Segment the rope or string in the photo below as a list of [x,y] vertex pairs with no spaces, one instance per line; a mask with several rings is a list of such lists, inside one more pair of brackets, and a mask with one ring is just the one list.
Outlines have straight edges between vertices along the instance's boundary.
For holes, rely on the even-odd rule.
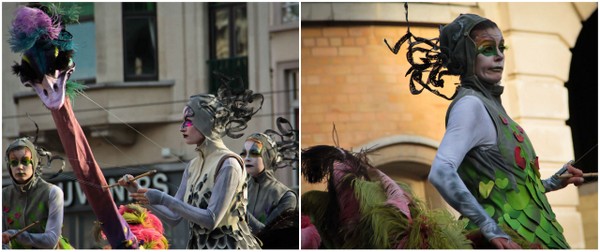
[[106,112],[108,113],[122,123],[149,141],[159,148],[163,148],[164,147],[154,141],[153,140],[142,133],[129,124],[127,123],[117,116],[109,111],[83,93],[83,92],[78,90],[77,92],[84,97]]

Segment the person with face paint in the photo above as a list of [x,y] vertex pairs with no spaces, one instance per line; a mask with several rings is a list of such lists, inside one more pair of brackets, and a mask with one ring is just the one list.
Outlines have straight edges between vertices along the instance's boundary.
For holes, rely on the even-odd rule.
[[[475,242],[474,246],[481,248],[506,248],[537,247],[555,249],[569,247],[545,193],[563,188],[569,184],[579,185],[583,183],[582,172],[568,163],[553,176],[544,180],[540,179],[538,159],[526,133],[519,125],[508,116],[500,100],[503,88],[500,84],[504,68],[505,53],[507,48],[501,31],[494,22],[473,14],[462,14],[451,23],[441,28],[439,40],[443,64],[451,75],[460,75],[461,84],[447,112],[446,121],[446,131],[436,155],[428,178],[447,202],[470,221],[466,229],[480,230],[471,237],[481,237],[481,243]],[[557,176],[566,172],[573,174],[573,178],[561,179]]]
[[231,137],[238,137],[242,135],[232,133],[245,127],[231,128],[233,119],[237,122],[247,122],[256,111],[252,110],[240,109],[238,101],[248,102],[260,98],[262,106],[262,95],[244,96],[239,99],[221,96],[224,92],[219,92],[219,96],[209,95],[196,95],[191,97],[183,112],[183,122],[180,129],[185,143],[191,145],[195,145],[198,156],[191,160],[184,172],[180,186],[174,197],[155,189],[140,188],[131,175],[126,175],[119,180],[119,184],[126,187],[133,199],[142,204],[146,204],[149,209],[162,220],[173,227],[183,219],[189,221],[189,239],[186,249],[256,249],[260,248],[249,228],[246,215],[247,194],[246,171],[243,167],[243,160],[224,145],[222,138],[225,134]]
[[281,155],[277,149],[277,145],[273,139],[267,135],[262,133],[256,133],[249,136],[244,143],[244,149],[241,154],[244,159],[247,172],[250,176],[248,183],[248,216],[250,225],[254,234],[258,233],[280,215],[284,211],[296,209],[297,205],[297,196],[293,191],[275,178],[273,171],[282,160]]
[[[3,227],[2,240],[3,248],[22,249],[38,249],[71,248],[61,235],[61,230],[63,221],[64,201],[63,192],[59,187],[49,183],[41,178],[41,168],[39,155],[33,143],[26,138],[19,138],[10,144],[5,153],[5,161],[13,184],[2,189],[2,207]],[[36,221],[40,222],[20,234],[13,236],[18,232]]]

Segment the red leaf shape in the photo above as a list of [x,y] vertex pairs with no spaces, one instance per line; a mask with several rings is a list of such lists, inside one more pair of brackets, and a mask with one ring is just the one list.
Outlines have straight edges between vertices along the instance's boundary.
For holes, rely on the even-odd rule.
[[8,224],[12,224],[13,223],[13,219],[11,217],[7,217],[7,222]]
[[8,213],[9,212],[9,208],[7,207],[3,207],[3,212]]
[[518,166],[519,167],[523,170],[524,170],[526,166],[526,162],[524,158],[521,155],[521,149],[518,145],[515,149],[514,153],[515,157],[515,160]]
[[538,169],[539,171],[539,157],[536,156],[536,157],[533,162],[533,164],[537,171]]
[[18,212],[14,214],[15,219],[16,218],[20,218],[21,214],[21,213]]
[[508,125],[508,120],[502,116],[500,114],[499,116],[503,124]]
[[521,128],[523,127],[520,127],[518,124],[516,127],[522,135],[524,132],[525,131]]
[[516,140],[521,143],[524,141],[524,137],[518,133],[514,131],[513,130],[513,134]]

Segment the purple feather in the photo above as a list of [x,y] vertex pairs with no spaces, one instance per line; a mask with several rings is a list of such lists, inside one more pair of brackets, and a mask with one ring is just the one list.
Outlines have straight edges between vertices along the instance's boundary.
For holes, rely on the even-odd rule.
[[409,194],[404,191],[395,181],[379,170],[375,169],[379,177],[385,191],[387,195],[387,199],[386,204],[393,206],[400,210],[409,220],[412,220],[411,213],[410,214],[409,204],[413,201]]
[[18,52],[24,51],[32,47],[38,39],[43,39],[52,40],[57,39],[60,32],[61,31],[60,22],[53,24],[53,19],[43,11],[37,8],[21,7],[16,10],[16,16],[9,31],[11,36],[9,42],[13,51]]

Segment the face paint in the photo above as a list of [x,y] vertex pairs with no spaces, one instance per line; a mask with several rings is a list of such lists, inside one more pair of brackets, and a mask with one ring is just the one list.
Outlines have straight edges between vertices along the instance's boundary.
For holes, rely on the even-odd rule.
[[186,106],[183,111],[184,119],[184,120],[180,128],[181,130],[185,130],[188,126],[189,127],[193,126],[193,123],[190,118],[193,117],[194,113],[192,109],[190,107]]
[[183,109],[184,120],[180,128],[180,132],[183,134],[184,142],[191,145],[193,144],[198,145],[204,142],[205,138],[203,134],[199,131],[198,131],[196,127],[193,127],[193,123],[192,119],[194,115],[194,111],[188,106]]
[[509,47],[505,46],[501,31],[496,28],[489,28],[487,29],[474,31],[475,35],[473,39],[478,49],[478,53],[488,57],[495,56],[499,56],[499,53],[504,54],[504,51]]
[[22,166],[27,166],[34,163],[30,157],[23,157],[20,161],[16,159],[13,160],[12,158],[10,161],[10,166],[12,167],[16,167],[20,164],[24,165]]
[[185,106],[183,110],[183,114],[184,118],[192,117],[194,116],[194,112],[189,106]]
[[26,148],[18,150],[10,151],[9,158],[10,170],[12,175],[15,182],[22,184],[28,181],[33,175],[33,169],[32,154],[30,150]]
[[474,73],[480,81],[490,84],[496,84],[501,81],[504,68],[504,55],[503,53],[506,48],[504,45],[504,40],[501,31],[497,28],[489,28],[485,29],[473,31],[474,41],[480,53],[476,56],[474,68]]
[[253,140],[249,140],[244,143],[244,149],[241,155],[244,160],[245,166],[247,171],[251,176],[255,176],[261,173],[265,168],[263,161],[262,155],[262,143]]
[[185,119],[183,123],[182,124],[180,129],[183,130],[187,128],[188,127],[192,127],[193,125],[192,121],[188,119]]
[[505,46],[503,41],[500,42],[500,46],[496,47],[495,41],[491,40],[485,40],[480,43],[480,45],[478,42],[478,53],[488,57],[493,56],[499,56],[498,51],[504,55],[504,51],[508,49],[508,46]]
[[249,150],[244,149],[240,156],[244,157],[248,156],[251,157],[256,157],[261,156],[262,144],[252,141],[253,144],[251,146]]

